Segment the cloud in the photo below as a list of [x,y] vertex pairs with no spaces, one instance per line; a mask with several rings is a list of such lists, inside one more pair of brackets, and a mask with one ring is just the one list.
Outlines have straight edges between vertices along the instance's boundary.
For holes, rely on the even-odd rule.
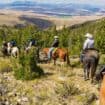
[[35,1],[41,3],[83,3],[81,4],[85,3],[86,5],[86,3],[91,4],[95,4],[93,5],[98,4],[105,4],[105,0],[1,0],[0,3],[6,3],[16,1]]

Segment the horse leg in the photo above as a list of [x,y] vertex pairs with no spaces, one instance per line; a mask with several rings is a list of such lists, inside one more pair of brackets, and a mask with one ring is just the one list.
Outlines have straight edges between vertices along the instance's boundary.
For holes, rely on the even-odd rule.
[[89,80],[89,79],[90,75],[89,77],[90,71],[90,65],[88,63],[87,68],[87,80]]
[[84,68],[84,80],[86,80],[87,76],[86,74],[88,73],[86,73],[87,71],[86,65]]
[[56,65],[56,60],[54,58],[54,65]]
[[96,71],[96,67],[93,66],[91,69],[91,82],[92,84],[94,80],[94,76]]
[[84,80],[88,80],[89,78],[89,65],[87,64],[85,64],[84,69]]

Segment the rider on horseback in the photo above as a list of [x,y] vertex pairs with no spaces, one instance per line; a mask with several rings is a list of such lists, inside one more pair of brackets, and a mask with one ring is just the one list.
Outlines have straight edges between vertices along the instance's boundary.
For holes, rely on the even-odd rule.
[[54,36],[54,40],[52,44],[50,49],[49,50],[48,55],[48,59],[51,60],[51,58],[53,50],[59,46],[59,41],[58,36]]
[[29,42],[28,46],[31,46],[29,47],[34,46],[37,44],[37,43],[35,39],[30,39]]
[[83,50],[80,56],[81,63],[82,61],[83,63],[83,59],[85,51],[87,51],[89,49],[94,49],[94,39],[92,34],[88,33],[84,36],[87,38],[84,43],[83,48]]

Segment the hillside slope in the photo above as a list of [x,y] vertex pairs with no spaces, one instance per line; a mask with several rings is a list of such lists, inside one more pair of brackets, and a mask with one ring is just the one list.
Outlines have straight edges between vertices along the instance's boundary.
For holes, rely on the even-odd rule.
[[[86,33],[90,33],[94,35],[93,36],[95,40],[95,46],[100,52],[105,53],[105,45],[104,47],[105,43],[105,37],[104,39],[105,30],[105,23],[104,25],[105,21],[105,18],[101,18],[103,19],[100,19],[96,21],[88,21],[82,24],[80,24],[74,25],[68,28],[67,28],[65,32],[68,30],[69,30],[69,34],[68,36],[69,40],[68,45],[71,50],[72,52],[73,50],[73,54],[79,51],[80,52],[82,48],[85,38],[86,37],[84,37]],[[63,32],[62,30],[61,33]]]
[[[2,71],[2,75],[0,70],[0,91],[2,95],[2,96],[0,99],[0,103],[8,103],[8,105],[12,104],[15,105],[19,104],[20,105],[98,105],[98,99],[99,95],[97,87],[97,85],[94,85],[89,82],[91,81],[84,81],[83,76],[83,70],[80,68],[73,68],[75,69],[70,68],[57,66],[53,66],[52,64],[40,64],[40,68],[41,66],[44,70],[45,74],[46,75],[41,78],[30,81],[24,81],[16,80],[13,75],[13,74],[12,70],[11,72]],[[5,64],[5,62],[8,62],[10,65],[10,60],[8,59],[4,59],[0,58],[0,61]]]

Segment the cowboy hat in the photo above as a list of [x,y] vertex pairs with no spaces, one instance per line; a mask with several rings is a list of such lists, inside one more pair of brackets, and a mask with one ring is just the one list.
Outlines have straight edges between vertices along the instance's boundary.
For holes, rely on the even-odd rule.
[[89,33],[86,33],[85,37],[89,38],[93,38],[93,35]]
[[55,39],[58,39],[58,36],[54,36]]

